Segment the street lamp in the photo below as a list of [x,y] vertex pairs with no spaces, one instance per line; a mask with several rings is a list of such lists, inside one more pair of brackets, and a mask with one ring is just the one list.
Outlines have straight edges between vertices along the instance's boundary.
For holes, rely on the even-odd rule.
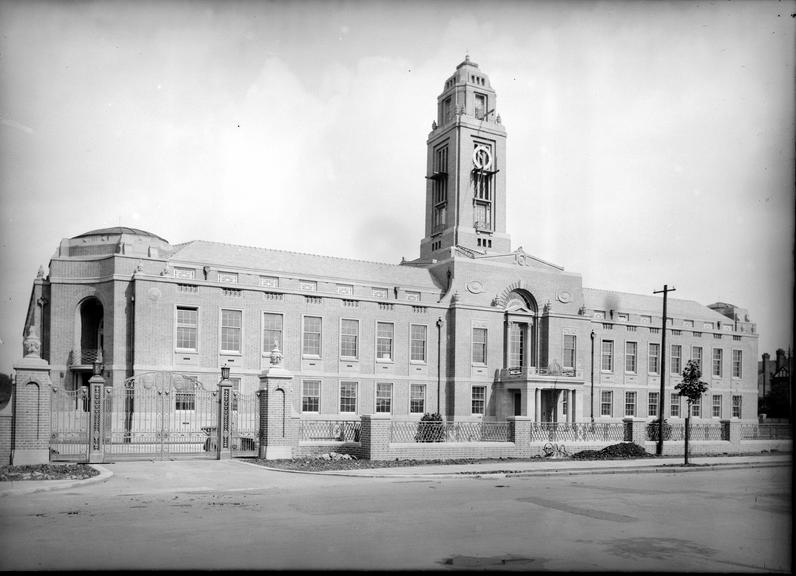
[[593,427],[594,421],[594,349],[595,333],[592,329],[590,336],[591,342],[591,402],[590,400],[591,408],[591,423]]
[[222,381],[227,380],[229,379],[230,371],[230,367],[228,367],[225,363],[225,365],[221,367],[221,373]]

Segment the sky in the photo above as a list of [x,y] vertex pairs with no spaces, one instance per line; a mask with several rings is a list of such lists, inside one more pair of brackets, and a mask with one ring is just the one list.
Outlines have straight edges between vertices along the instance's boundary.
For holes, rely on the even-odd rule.
[[99,228],[122,225],[148,230],[175,244],[197,239],[391,263],[416,258],[424,231],[426,141],[445,80],[467,54],[488,75],[497,94],[497,110],[507,131],[507,226],[514,247],[582,275],[585,287],[649,294],[667,284],[677,289],[669,296],[707,304],[721,300],[747,309],[759,332],[759,353],[792,346],[794,217],[794,2],[590,2],[430,1],[384,2],[148,1],[58,2],[0,0],[0,372],[8,372],[22,354],[22,331],[33,280],[41,264],[46,268],[61,239]]

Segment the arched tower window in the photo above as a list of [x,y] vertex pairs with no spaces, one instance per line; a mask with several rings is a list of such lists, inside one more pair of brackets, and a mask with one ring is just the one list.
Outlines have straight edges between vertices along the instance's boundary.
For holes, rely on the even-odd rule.
[[80,303],[78,316],[79,324],[79,343],[80,357],[75,359],[74,363],[82,365],[90,365],[96,360],[98,351],[103,348],[104,342],[104,311],[101,302],[95,298],[89,298]]
[[538,329],[536,320],[537,314],[537,307],[533,296],[522,290],[513,290],[506,298],[505,314],[504,363],[506,368],[512,370],[524,370],[538,365]]

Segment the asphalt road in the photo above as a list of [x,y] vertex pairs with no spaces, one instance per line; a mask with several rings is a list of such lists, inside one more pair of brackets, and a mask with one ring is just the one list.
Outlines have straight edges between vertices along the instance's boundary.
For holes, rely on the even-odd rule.
[[451,479],[363,478],[303,475],[269,471],[238,462],[186,462],[126,463],[107,466],[115,473],[109,481],[66,490],[0,498],[0,570],[81,569],[493,569],[591,571],[791,572],[791,468],[785,467],[690,472],[599,474],[564,477],[472,478]]

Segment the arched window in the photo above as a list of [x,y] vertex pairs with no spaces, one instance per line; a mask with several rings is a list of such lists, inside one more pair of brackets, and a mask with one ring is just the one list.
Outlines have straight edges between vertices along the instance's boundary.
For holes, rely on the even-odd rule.
[[537,309],[535,301],[530,294],[524,291],[514,290],[507,295],[505,310],[506,315],[505,322],[505,367],[511,370],[524,370],[530,367],[536,367],[538,363],[537,343],[538,339],[537,334],[538,330],[536,321]]
[[92,297],[85,300],[80,304],[78,316],[79,326],[79,345],[80,357],[74,360],[74,364],[86,365],[90,365],[96,360],[98,351],[103,348],[104,330],[104,313],[102,303],[96,298]]

